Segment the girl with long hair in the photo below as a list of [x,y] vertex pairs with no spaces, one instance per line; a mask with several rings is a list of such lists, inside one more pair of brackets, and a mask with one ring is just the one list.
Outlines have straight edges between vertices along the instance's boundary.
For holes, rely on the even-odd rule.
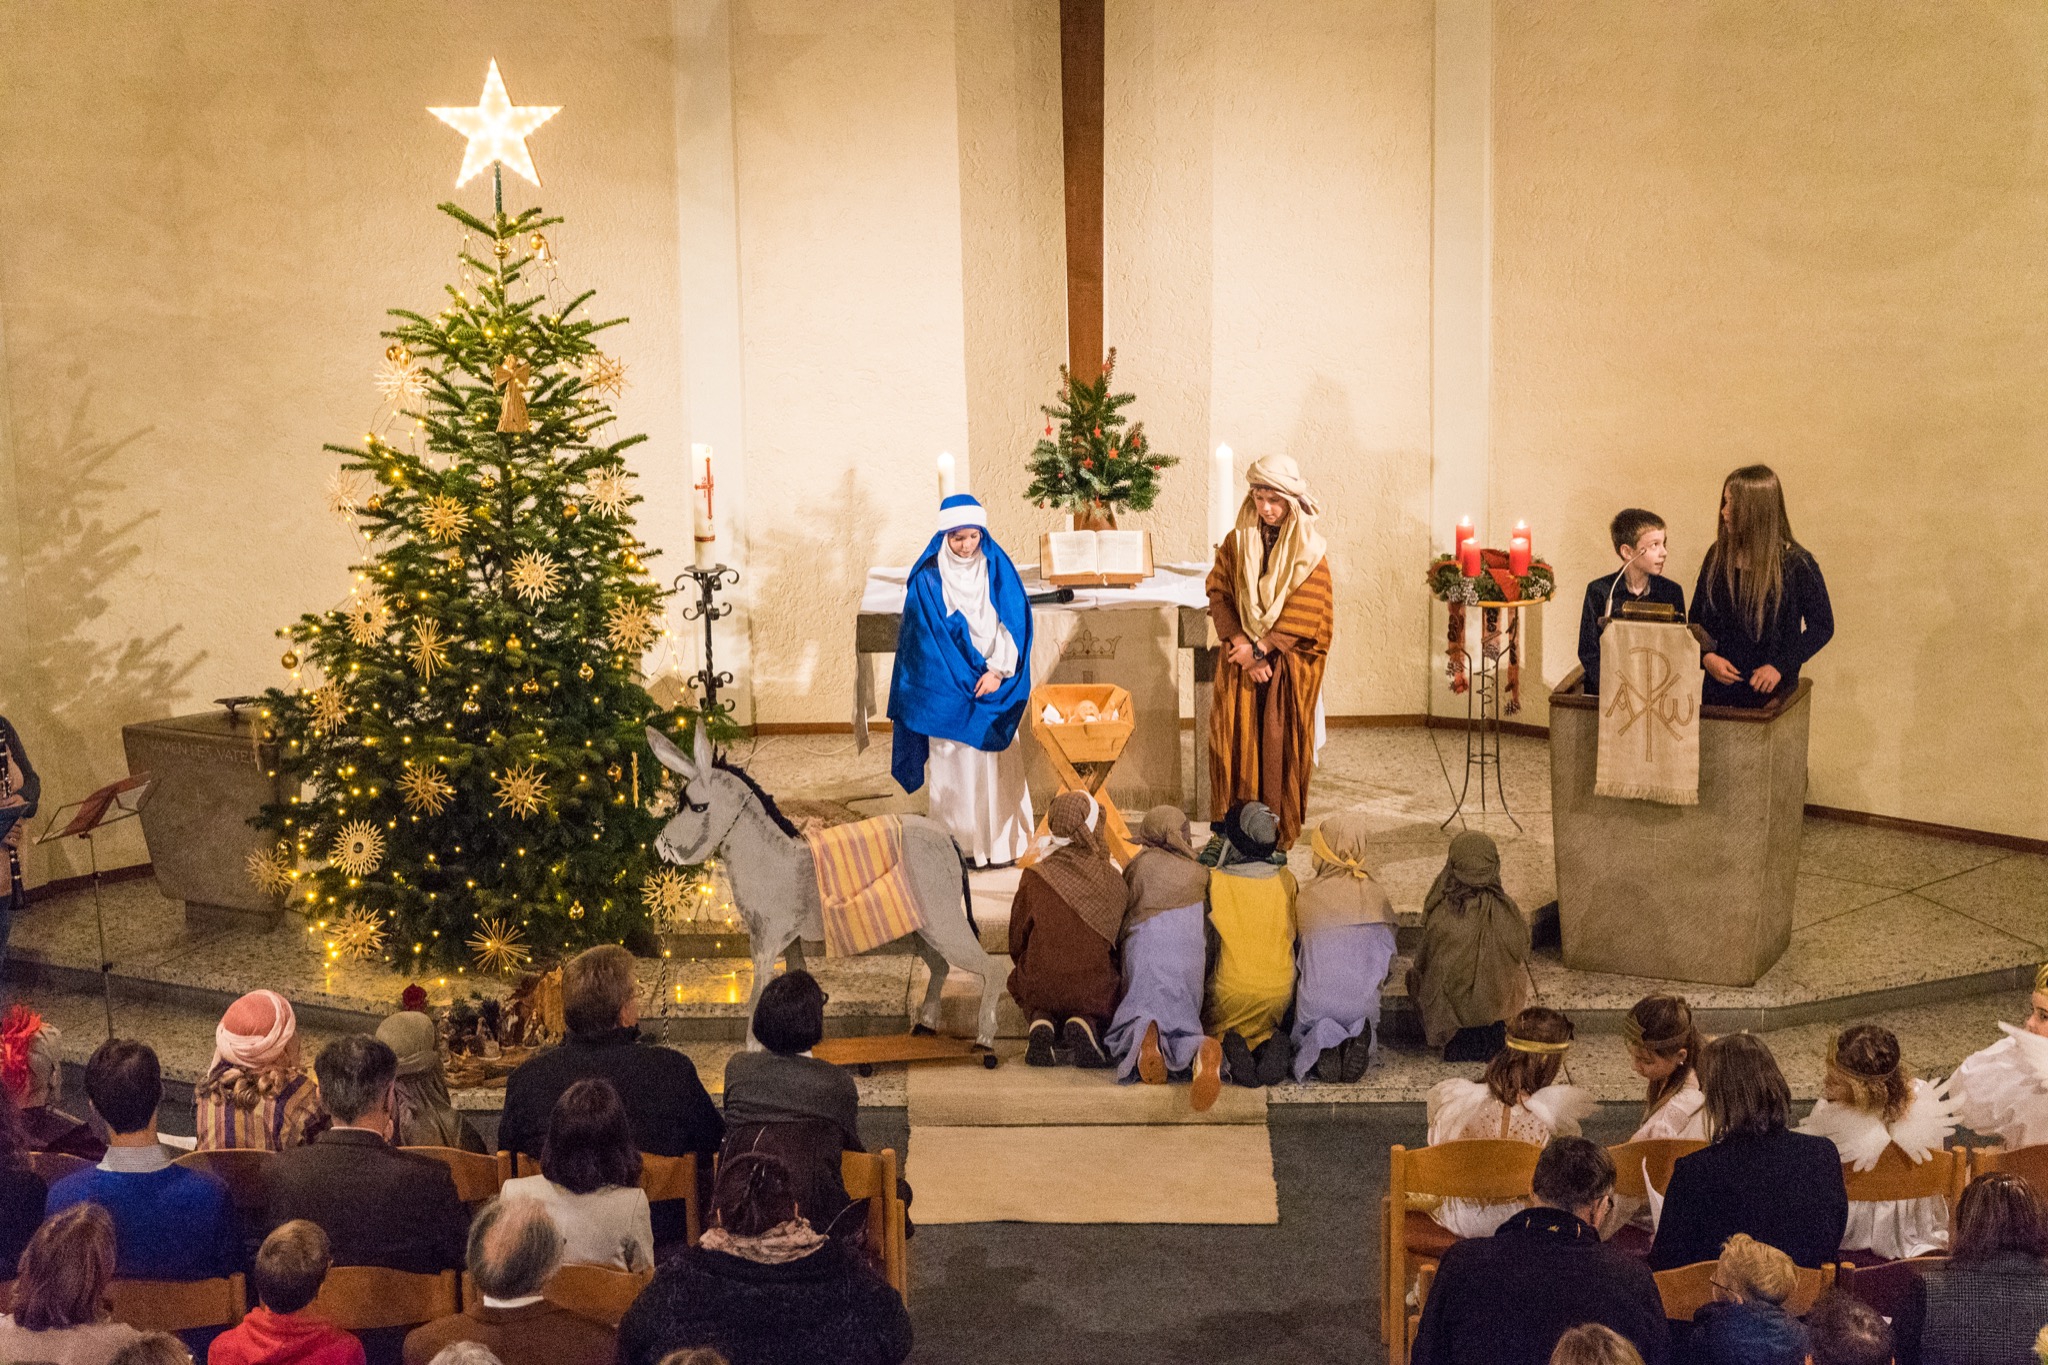
[[[1831,1047],[1823,1075],[1822,1097],[1798,1131],[1830,1138],[1840,1151],[1842,1163],[1858,1171],[1871,1171],[1888,1148],[1896,1145],[1915,1164],[1927,1160],[1957,1128],[1951,1102],[1927,1081],[1912,1076],[1904,1062],[1897,1038],[1889,1029],[1865,1023],[1843,1031]],[[1841,1250],[1871,1252],[1883,1259],[1901,1259],[1944,1251],[1950,1242],[1947,1200],[1935,1196],[1916,1200],[1851,1200]]]
[[1751,465],[1736,469],[1724,480],[1717,537],[1702,563],[1695,589],[1693,619],[1713,641],[1701,658],[1706,674],[1702,702],[1714,706],[1759,708],[1793,694],[1802,666],[1832,639],[1834,624],[1827,587],[1815,558],[1793,537],[1780,480],[1769,466]]
[[1679,996],[1658,994],[1641,998],[1624,1019],[1623,1031],[1634,1071],[1647,1082],[1642,1121],[1629,1141],[1661,1139],[1706,1139],[1704,1099],[1697,1077],[1697,1063],[1703,1040],[1694,1024],[1688,1003]]
[[[1489,1061],[1482,1080],[1451,1079],[1436,1084],[1427,1095],[1428,1145],[1461,1140],[1506,1139],[1544,1147],[1555,1135],[1578,1136],[1581,1121],[1595,1111],[1595,1101],[1584,1089],[1556,1082],[1575,1031],[1570,1019],[1558,1011],[1539,1006],[1522,1009],[1507,1025],[1505,1046]],[[1487,1237],[1524,1206],[1519,1200],[1496,1203],[1447,1198],[1431,1213],[1438,1223],[1463,1237]]]

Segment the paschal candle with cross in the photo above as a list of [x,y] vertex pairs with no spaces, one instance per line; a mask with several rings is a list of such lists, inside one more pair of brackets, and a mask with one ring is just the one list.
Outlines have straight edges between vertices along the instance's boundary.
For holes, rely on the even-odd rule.
[[709,567],[714,557],[711,547],[715,541],[714,497],[715,481],[712,465],[712,446],[704,444],[692,444],[693,486],[696,495],[693,499],[695,560],[698,567]]

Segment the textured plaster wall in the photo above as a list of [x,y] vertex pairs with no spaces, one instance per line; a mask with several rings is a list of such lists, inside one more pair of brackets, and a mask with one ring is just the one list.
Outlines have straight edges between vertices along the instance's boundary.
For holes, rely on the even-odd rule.
[[786,0],[738,0],[734,5],[733,64],[750,530],[748,547],[756,714],[773,721],[843,721],[851,709],[853,619],[867,566],[905,563],[928,540],[936,501],[935,455],[968,450],[968,416],[962,275],[962,205],[954,11],[951,0],[877,0],[857,6],[823,6]]
[[[653,479],[642,525],[656,546],[687,544],[680,499],[660,494],[681,456],[669,4],[634,0],[607,5],[604,24],[570,23],[559,6],[515,0],[450,0],[430,6],[374,0],[324,8],[197,0],[173,6],[112,6],[68,0],[0,13],[0,395],[0,645],[0,707],[19,724],[45,776],[46,801],[67,801],[125,771],[118,727],[283,681],[274,627],[343,595],[352,542],[324,509],[323,487],[336,462],[319,445],[360,435],[379,407],[370,381],[388,306],[432,307],[454,270],[458,235],[433,206],[452,194],[463,143],[423,106],[474,103],[494,54],[517,101],[566,106],[532,142],[550,208],[570,219],[557,235],[568,280],[596,288],[601,310],[635,319],[610,342],[632,367],[620,428],[654,437],[633,459]],[[139,860],[136,839],[101,849],[102,864]],[[32,878],[73,870],[36,853]],[[485,211],[489,188],[473,181],[462,201]]]
[[[1618,505],[1648,504],[1672,523],[1672,574],[1691,592],[1725,472],[1751,460],[1772,463],[1785,479],[1795,532],[1817,554],[1831,585],[1840,635],[1816,661],[1810,801],[2039,838],[2048,837],[2048,727],[2037,697],[2048,660],[2027,568],[2048,516],[2048,104],[2048,14],[2037,5],[1972,3],[1843,7],[1826,3],[1642,5],[1623,0],[1521,0],[1496,5],[1494,519],[1530,516],[1570,588],[1612,564],[1604,523]],[[1550,633],[1542,672],[1554,681],[1571,667],[1574,642],[1561,612]]]

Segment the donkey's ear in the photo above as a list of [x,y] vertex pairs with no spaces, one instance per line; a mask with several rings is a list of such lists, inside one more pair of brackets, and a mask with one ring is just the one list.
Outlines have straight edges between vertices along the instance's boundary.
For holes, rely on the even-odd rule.
[[665,767],[687,779],[693,775],[694,770],[690,762],[668,738],[652,727],[645,729],[645,736],[656,759]]
[[708,725],[701,719],[693,728],[694,738],[693,761],[696,772],[701,774],[711,772],[715,765],[715,756]]

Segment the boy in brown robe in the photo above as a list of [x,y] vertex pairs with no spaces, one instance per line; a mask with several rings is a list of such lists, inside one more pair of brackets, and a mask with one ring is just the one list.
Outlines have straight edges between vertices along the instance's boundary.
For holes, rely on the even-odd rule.
[[1222,543],[1205,585],[1212,622],[1224,647],[1217,666],[1209,736],[1212,818],[1220,821],[1234,804],[1255,799],[1273,811],[1279,822],[1279,849],[1291,848],[1305,818],[1310,771],[1314,763],[1316,706],[1333,634],[1334,600],[1325,542],[1316,529],[1317,507],[1294,461],[1284,456],[1266,456],[1253,463],[1247,475],[1250,486],[1233,530]]
[[1125,912],[1126,888],[1098,833],[1100,811],[1094,797],[1073,790],[1056,795],[1046,813],[1053,851],[1022,872],[1011,910],[1008,947],[1014,964],[1007,988],[1031,1020],[1026,1062],[1047,1067],[1063,1059],[1082,1067],[1101,1068],[1112,1064],[1099,1041],[1117,1004],[1122,983],[1114,952]]

